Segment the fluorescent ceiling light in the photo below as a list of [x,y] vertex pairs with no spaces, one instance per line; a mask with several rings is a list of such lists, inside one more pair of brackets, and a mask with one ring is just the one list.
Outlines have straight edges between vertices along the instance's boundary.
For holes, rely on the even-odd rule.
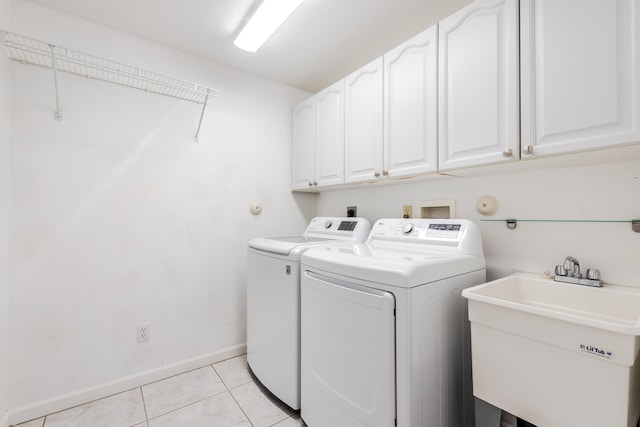
[[262,45],[300,4],[304,0],[264,0],[252,17],[234,41],[234,44],[241,49],[251,52],[256,52]]

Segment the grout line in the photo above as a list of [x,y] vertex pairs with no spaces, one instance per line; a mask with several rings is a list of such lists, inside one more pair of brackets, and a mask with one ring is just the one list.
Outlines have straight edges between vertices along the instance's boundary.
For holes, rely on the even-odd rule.
[[[272,427],[284,421],[289,418],[292,418],[297,412],[288,407],[285,403],[281,401],[262,384],[251,370],[247,363],[247,368],[250,374],[251,380],[246,383],[237,386],[232,389],[237,389],[251,383],[255,386],[262,395],[267,398],[272,405],[284,412],[285,416],[283,419],[277,421],[273,424],[269,426]],[[245,411],[238,402],[238,405],[243,412]],[[237,401],[230,389],[231,396]],[[247,415],[247,418],[252,425],[253,424]]]
[[147,427],[148,427],[148,423],[149,419],[147,410],[146,403],[144,396],[144,393],[141,386],[140,388],[139,386],[141,397],[142,397],[143,407],[145,415],[145,420],[147,423]]
[[241,411],[244,415],[247,420],[250,424],[251,426],[255,426],[254,424],[247,414],[242,406],[238,401],[233,393],[229,390],[229,393],[236,404]]
[[[255,385],[261,392],[262,390],[259,384],[256,383],[254,376],[246,362],[242,369],[246,369],[250,374],[250,378],[246,382],[239,384],[237,384],[232,388],[225,382],[222,376],[216,369],[214,365],[225,361],[221,361],[211,365],[212,369],[214,370],[221,380],[227,389],[227,391],[252,427],[256,425],[254,423],[244,409],[235,396],[232,391],[233,389],[237,389],[251,383]],[[234,359],[242,356],[242,355],[227,359],[228,360]],[[276,422],[276,424],[283,421],[288,418],[284,418],[284,419]]]
[[222,377],[217,371],[213,365],[214,364],[209,364],[211,365],[208,365],[213,371],[216,376],[225,387],[226,390],[229,391],[229,388],[226,383]]
[[151,418],[147,418],[147,423],[152,420],[153,420],[157,419],[161,417],[196,404],[204,401],[213,397],[217,396],[226,392],[230,394],[228,390],[226,390],[203,398],[189,403],[175,409],[158,415]]
[[[215,393],[206,396],[198,400],[191,402],[172,410],[156,415],[153,417],[149,418],[148,414],[146,411],[146,401],[145,404],[145,411],[147,422],[150,420],[155,419],[191,405],[195,403],[198,403],[209,398],[213,397],[228,391],[226,384],[222,380],[214,369],[214,373],[219,380],[221,384],[225,387],[225,390]],[[143,394],[143,402],[144,400],[144,393],[142,390],[143,387],[163,381],[181,375],[198,370],[206,368],[207,366],[211,366],[213,370],[213,367],[210,365],[204,365],[204,366],[183,372],[183,373],[178,374],[152,382],[153,383],[146,384],[140,387]]]
[[[248,363],[245,361],[244,365],[240,365],[240,369],[245,369],[249,374],[249,378],[244,382],[237,384],[235,384],[233,388],[234,388],[254,382],[255,383],[252,372],[250,370]],[[227,390],[231,391],[232,387],[227,384],[220,372],[216,368],[214,365],[222,362],[217,362],[210,365],[214,370],[227,389]],[[244,356],[242,355],[225,360],[230,360]]]

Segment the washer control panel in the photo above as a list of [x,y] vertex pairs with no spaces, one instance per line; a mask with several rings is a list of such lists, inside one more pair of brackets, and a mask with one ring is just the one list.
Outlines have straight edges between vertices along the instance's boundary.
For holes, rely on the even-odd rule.
[[346,239],[362,241],[366,240],[370,230],[370,223],[365,218],[351,217],[315,217],[309,224],[303,236],[310,236],[340,239]]

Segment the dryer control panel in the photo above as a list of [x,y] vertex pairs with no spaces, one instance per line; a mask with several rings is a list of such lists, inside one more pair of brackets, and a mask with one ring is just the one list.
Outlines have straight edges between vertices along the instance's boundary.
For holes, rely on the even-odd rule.
[[462,224],[458,223],[449,223],[445,224],[441,223],[432,223],[428,225],[425,234],[426,237],[457,239],[460,234],[462,230]]

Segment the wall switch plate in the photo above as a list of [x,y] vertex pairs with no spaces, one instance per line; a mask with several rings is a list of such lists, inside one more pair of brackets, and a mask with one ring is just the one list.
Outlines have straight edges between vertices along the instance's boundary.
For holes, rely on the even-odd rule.
[[357,206],[348,206],[347,209],[347,217],[357,217]]
[[146,324],[142,325],[138,325],[137,328],[137,343],[146,342],[150,340],[150,326],[149,324]]
[[413,208],[412,210],[413,206],[411,205],[404,205],[403,208],[403,218],[412,218],[413,216],[413,212],[412,214]]

